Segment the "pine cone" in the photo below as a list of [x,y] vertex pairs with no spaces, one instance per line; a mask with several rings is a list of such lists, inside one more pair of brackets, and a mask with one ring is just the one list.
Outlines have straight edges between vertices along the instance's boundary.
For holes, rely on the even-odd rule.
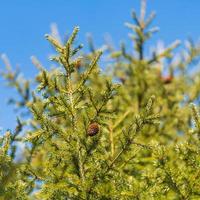
[[98,123],[94,122],[92,123],[88,126],[87,133],[88,136],[94,136],[98,133],[100,128]]
[[126,79],[125,77],[120,77],[119,79],[123,85],[125,83]]
[[75,64],[75,68],[78,69],[80,68],[82,63],[80,59],[78,59]]
[[162,81],[164,84],[168,84],[172,82],[173,78],[172,76],[165,76],[167,77],[162,77]]

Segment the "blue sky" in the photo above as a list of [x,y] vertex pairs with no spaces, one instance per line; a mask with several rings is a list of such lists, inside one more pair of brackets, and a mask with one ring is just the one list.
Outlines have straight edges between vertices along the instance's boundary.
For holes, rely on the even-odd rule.
[[[6,53],[14,67],[19,66],[26,76],[31,77],[36,71],[29,58],[33,55],[37,56],[42,63],[47,66],[50,62],[47,62],[48,55],[52,52],[48,43],[44,38],[44,34],[50,32],[50,24],[53,22],[57,23],[61,35],[71,32],[74,26],[79,25],[80,29],[78,40],[83,43],[86,43],[86,33],[92,33],[95,42],[97,47],[102,45],[105,33],[109,33],[117,47],[120,40],[127,38],[128,31],[124,26],[124,22],[131,21],[130,12],[132,8],[139,12],[140,0],[51,0],[0,0],[0,54]],[[197,40],[200,35],[200,1],[196,0],[147,0],[148,5],[147,10],[148,12],[152,10],[156,11],[157,15],[154,25],[160,26],[160,31],[154,38],[152,42],[159,40],[164,40],[167,45],[177,39],[184,40],[189,36]],[[15,96],[15,93],[4,86],[4,81],[0,77],[0,127],[6,129],[15,127],[15,115],[12,106],[7,106],[6,102],[10,96]],[[3,64],[0,60],[0,71],[3,67]]]

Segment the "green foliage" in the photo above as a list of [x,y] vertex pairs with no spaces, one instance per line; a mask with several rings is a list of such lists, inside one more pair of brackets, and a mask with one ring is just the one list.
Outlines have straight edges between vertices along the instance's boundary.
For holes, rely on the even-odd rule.
[[[134,45],[134,53],[128,51],[126,45],[122,43],[120,49],[116,50],[108,44],[106,48],[110,61],[108,74],[100,72],[101,67],[99,61],[102,51],[95,49],[90,37],[89,40],[91,53],[86,54],[81,51],[82,45],[74,46],[79,27],[75,27],[72,33],[64,44],[50,34],[45,37],[55,49],[57,54],[50,59],[56,65],[50,70],[45,69],[34,56],[32,59],[39,71],[34,80],[30,81],[20,77],[18,71],[13,71],[7,59],[3,56],[7,69],[2,75],[7,81],[9,85],[18,91],[20,99],[11,100],[20,111],[27,107],[26,117],[19,121],[15,131],[7,132],[0,140],[0,199],[58,199],[62,200],[69,199],[142,199],[196,200],[200,198],[200,120],[198,111],[199,99],[200,72],[195,68],[195,73],[191,72],[190,67],[195,67],[200,55],[200,48],[191,41],[178,53],[174,54],[174,49],[179,45],[177,41],[163,50],[156,50],[148,56],[145,49],[147,42],[158,29],[149,27],[155,16],[154,12],[146,19],[145,12],[146,3],[142,1],[140,17],[133,11],[132,16],[134,24],[125,23],[131,30],[130,38]],[[20,143],[25,145],[19,159],[16,151]],[[32,89],[34,84],[37,83],[37,89]]]

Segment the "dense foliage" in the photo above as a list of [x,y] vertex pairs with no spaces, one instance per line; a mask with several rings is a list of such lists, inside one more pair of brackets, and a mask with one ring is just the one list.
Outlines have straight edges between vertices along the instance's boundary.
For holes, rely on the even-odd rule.
[[[142,1],[141,12],[139,18],[133,10],[132,15],[133,23],[125,23],[131,30],[130,38],[135,50],[130,52],[123,42],[119,50],[115,50],[110,44],[106,44],[102,49],[96,50],[90,39],[89,43],[91,52],[86,54],[81,50],[83,46],[74,44],[79,28],[75,27],[71,35],[64,44],[52,35],[46,35],[46,38],[56,50],[57,54],[50,59],[54,62],[54,67],[49,70],[43,67],[35,57],[31,58],[39,71],[34,80],[27,80],[19,75],[19,72],[12,69],[6,57],[2,56],[7,68],[2,74],[10,86],[15,88],[19,94],[19,99],[13,99],[9,101],[22,111],[22,115],[17,119],[17,126],[15,130],[6,132],[0,141],[0,199],[10,200],[41,199],[55,200],[74,199],[142,199],[196,200],[200,198],[200,118],[198,112],[200,92],[200,73],[197,68],[200,55],[200,47],[191,41],[187,41],[185,46],[180,46],[177,50],[173,50],[180,45],[177,41],[165,49],[154,48],[153,52],[146,52],[146,43],[158,29],[149,27],[156,14],[152,13],[149,17],[145,17],[145,1]],[[103,48],[104,54],[109,58],[108,62],[99,62]],[[23,143],[23,149],[19,156],[17,150]],[[108,67],[106,73],[101,71],[103,65]]]

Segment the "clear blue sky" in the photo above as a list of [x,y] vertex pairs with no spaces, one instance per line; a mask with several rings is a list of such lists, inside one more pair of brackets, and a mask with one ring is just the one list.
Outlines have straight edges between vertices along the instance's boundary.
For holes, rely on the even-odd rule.
[[[61,34],[69,33],[75,25],[79,25],[81,29],[79,36],[79,41],[85,43],[85,36],[87,32],[91,32],[98,47],[103,43],[103,37],[105,33],[110,33],[116,46],[122,38],[127,38],[128,31],[123,25],[125,21],[131,21],[130,12],[132,8],[139,11],[140,0],[0,0],[0,54],[5,53],[8,55],[13,66],[19,65],[26,76],[31,77],[36,71],[30,60],[31,55],[37,56],[44,65],[48,65],[47,58],[51,50],[48,43],[44,38],[44,34],[50,32],[50,25],[53,21],[57,24]],[[160,32],[155,36],[153,41],[164,40],[167,45],[177,39],[183,40],[190,36],[195,39],[198,39],[200,35],[200,0],[147,0],[148,4],[148,11],[155,10],[157,14],[154,24],[160,26]],[[12,111],[12,106],[7,106],[6,102],[11,95],[15,96],[15,93],[4,86],[3,80],[0,77],[0,127],[7,128],[13,128],[15,125],[15,115]],[[4,66],[0,61],[0,70]]]

